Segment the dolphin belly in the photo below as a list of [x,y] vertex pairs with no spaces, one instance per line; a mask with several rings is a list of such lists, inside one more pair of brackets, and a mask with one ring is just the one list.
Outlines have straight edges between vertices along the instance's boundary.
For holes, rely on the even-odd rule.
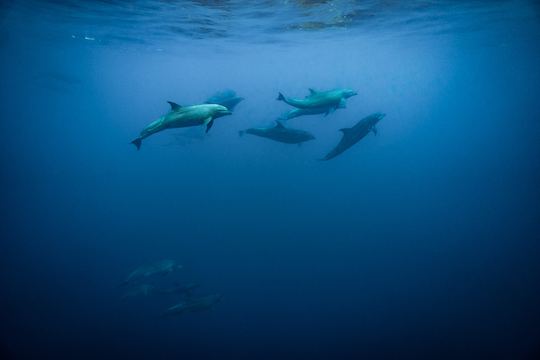
[[196,126],[203,125],[206,118],[203,119],[199,118],[179,118],[169,121],[167,124],[167,128],[180,128]]
[[338,107],[341,99],[331,99],[325,98],[313,99],[307,98],[309,99],[292,99],[288,98],[284,101],[290,105],[300,109],[328,109],[334,107]]

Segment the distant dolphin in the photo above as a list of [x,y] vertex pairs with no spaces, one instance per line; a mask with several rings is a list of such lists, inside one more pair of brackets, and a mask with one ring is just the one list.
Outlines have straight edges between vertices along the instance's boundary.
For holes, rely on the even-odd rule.
[[286,128],[280,121],[276,121],[276,125],[274,127],[264,128],[250,128],[239,132],[240,137],[245,133],[266,138],[280,142],[291,144],[300,144],[300,143],[315,139],[313,135],[306,131],[294,129]]
[[210,104],[218,104],[227,107],[231,111],[233,111],[236,105],[241,102],[245,98],[236,96],[236,92],[232,90],[225,90],[220,92],[216,93],[205,101],[205,103]]
[[206,125],[206,132],[208,132],[212,126],[216,118],[232,114],[232,112],[224,106],[216,104],[207,104],[188,106],[183,107],[173,102],[168,101],[172,109],[168,113],[149,124],[141,131],[140,136],[130,142],[140,149],[143,139],[163,130],[167,129],[187,127],[201,125]]
[[193,290],[198,289],[199,285],[195,283],[191,283],[181,284],[176,283],[173,286],[165,288],[159,288],[155,291],[162,294],[176,294],[185,295],[189,297],[190,297]]
[[[307,115],[312,115],[325,114],[326,117],[329,113],[329,109],[327,108],[322,107],[320,108],[303,108],[305,109],[296,108],[289,111],[280,116],[281,121],[282,120],[289,120],[300,116]],[[345,104],[340,102],[340,103],[337,108],[345,108]]]
[[297,99],[285,97],[280,91],[277,100],[283,101],[292,106],[300,109],[304,109],[325,108],[327,113],[338,108],[344,108],[346,105],[345,100],[353,96],[358,95],[356,91],[349,89],[337,89],[326,91],[317,91],[313,89],[309,89],[310,94],[303,99]]
[[122,299],[126,299],[129,297],[133,297],[141,295],[143,296],[147,296],[153,294],[155,290],[154,286],[150,284],[140,284],[128,289],[128,291],[127,291],[123,294]]
[[138,267],[138,268],[131,272],[122,284],[123,285],[136,284],[141,282],[153,276],[160,275],[165,275],[167,274],[183,268],[182,265],[177,264],[174,260],[166,259],[150,264]]
[[163,312],[162,316],[180,315],[185,313],[206,311],[212,309],[214,305],[218,303],[221,300],[222,296],[221,294],[214,294],[203,297],[197,298],[189,298],[169,308],[164,312]]
[[375,135],[377,132],[375,125],[386,115],[381,113],[374,113],[360,120],[357,124],[350,128],[343,128],[339,130],[343,133],[342,138],[338,145],[321,160],[329,160],[337,156],[345,151],[355,144],[367,135],[371,130]]

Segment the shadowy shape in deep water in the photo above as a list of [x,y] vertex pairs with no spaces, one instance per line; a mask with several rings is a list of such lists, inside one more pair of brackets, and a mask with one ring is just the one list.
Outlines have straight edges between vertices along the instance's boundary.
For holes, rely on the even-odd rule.
[[339,155],[351,147],[367,135],[371,130],[375,135],[377,132],[375,125],[386,115],[381,113],[374,113],[360,120],[357,124],[350,128],[343,128],[339,130],[343,133],[343,135],[341,140],[336,147],[325,156],[322,160],[329,160]]
[[62,83],[68,85],[77,85],[81,83],[80,79],[72,75],[66,73],[54,71],[50,71],[52,72],[45,73],[38,77],[46,78],[58,83]]
[[139,285],[135,285],[127,290],[122,296],[122,300],[126,299],[130,297],[143,296],[147,296],[151,295],[155,293],[155,286],[151,284],[137,284]]
[[186,284],[175,283],[174,285],[166,288],[160,288],[156,289],[156,292],[162,294],[175,294],[184,295],[188,297],[190,297],[193,291],[199,287],[199,284],[193,283],[184,283]]
[[183,266],[176,263],[174,260],[166,259],[150,264],[141,266],[131,272],[121,285],[123,286],[130,285],[139,284],[143,281],[151,277],[159,275],[163,276],[183,268]]
[[142,283],[144,284],[135,284],[131,287],[122,295],[122,299],[126,299],[130,297],[143,296],[157,295],[158,294],[167,295],[171,294],[184,296],[191,297],[192,293],[195,289],[199,288],[199,284],[193,283],[187,283],[183,284],[179,283],[175,283],[174,285],[167,287],[160,287],[150,284]]
[[250,128],[239,132],[240,137],[245,133],[270,139],[276,141],[291,144],[299,144],[316,138],[310,133],[306,131],[295,129],[286,128],[280,121],[276,121],[276,125],[274,127],[264,128]]
[[313,89],[309,89],[310,94],[303,99],[288,98],[280,92],[278,95],[277,100],[282,101],[290,105],[299,109],[325,109],[327,114],[339,108],[346,108],[346,99],[351,97],[357,95],[356,91],[349,89],[335,89],[327,91],[317,91]]
[[221,294],[215,294],[197,298],[189,298],[169,308],[161,315],[165,317],[184,314],[184,313],[199,312],[210,310],[221,300],[222,296]]
[[59,71],[51,71],[47,72],[43,72],[36,74],[33,78],[33,84],[39,87],[54,91],[63,93],[71,91],[75,87],[82,83],[81,79],[67,73]]
[[237,97],[235,91],[228,89],[223,91],[216,93],[205,101],[206,104],[216,104],[224,106],[232,112],[236,106],[245,98],[241,97]]
[[131,142],[139,151],[143,139],[166,129],[188,127],[192,126],[205,125],[207,133],[212,126],[216,118],[232,114],[232,112],[222,105],[214,104],[203,104],[183,107],[173,102],[169,102],[171,109],[168,113],[149,124],[141,131],[140,136],[135,139]]
[[186,145],[201,141],[208,137],[207,133],[202,128],[196,127],[192,127],[190,128],[186,128],[179,131],[171,134],[171,141],[162,146],[186,146]]

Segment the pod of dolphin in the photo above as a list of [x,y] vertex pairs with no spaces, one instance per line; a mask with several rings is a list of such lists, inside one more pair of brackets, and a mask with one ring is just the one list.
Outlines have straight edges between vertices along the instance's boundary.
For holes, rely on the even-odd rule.
[[[294,108],[281,116],[273,127],[250,128],[240,131],[239,135],[249,134],[288,144],[297,144],[316,139],[313,135],[307,131],[286,127],[283,122],[300,116],[322,114],[326,116],[337,110],[346,108],[346,100],[351,97],[357,95],[356,91],[349,89],[335,89],[324,91],[317,91],[310,88],[307,96],[303,99],[286,97],[280,92],[277,97],[277,101],[282,101]],[[235,106],[244,99],[236,96],[235,92],[231,90],[225,90],[210,97],[204,104],[188,106],[182,106],[168,100],[170,111],[149,124],[141,131],[138,137],[131,142],[139,150],[142,144],[142,140],[152,135],[167,129],[181,128],[195,126],[205,126],[207,132],[211,129],[216,119],[232,114]],[[386,114],[380,113],[374,113],[363,118],[352,127],[339,129],[342,133],[342,137],[339,143],[324,157],[320,160],[329,160],[339,155],[354,145],[371,132],[377,134],[376,125]]]
[[174,283],[170,286],[159,286],[154,283],[157,279],[162,278],[183,268],[183,266],[178,264],[174,260],[166,259],[146,265],[140,266],[131,272],[127,277],[119,286],[126,289],[121,299],[138,296],[163,295],[175,295],[181,297],[179,302],[171,306],[161,313],[165,317],[194,312],[199,312],[213,309],[214,305],[221,301],[222,295],[218,293],[202,296],[194,296],[192,292],[200,286],[193,282],[183,283]]

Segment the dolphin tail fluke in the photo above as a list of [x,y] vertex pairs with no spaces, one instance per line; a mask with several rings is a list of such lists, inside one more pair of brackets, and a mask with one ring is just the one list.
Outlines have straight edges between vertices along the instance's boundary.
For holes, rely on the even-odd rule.
[[141,150],[140,149],[142,143],[142,139],[139,137],[137,138],[132,141],[131,140],[131,144],[134,144],[136,146],[137,150]]
[[242,130],[238,131],[239,136],[241,137],[245,134],[245,130]]
[[280,92],[279,91],[278,96],[276,100],[281,101],[285,101],[285,99],[284,95]]

